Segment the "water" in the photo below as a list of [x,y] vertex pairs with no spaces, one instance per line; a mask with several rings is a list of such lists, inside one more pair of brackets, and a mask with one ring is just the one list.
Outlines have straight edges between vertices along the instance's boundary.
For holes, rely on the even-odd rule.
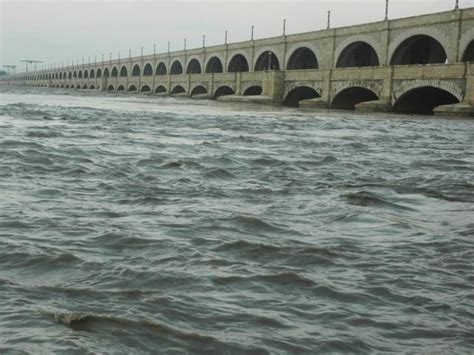
[[291,109],[235,105],[179,99],[46,90],[1,88],[0,115],[0,353],[191,353],[237,354],[354,352],[441,353],[473,353],[474,341],[474,121],[425,117],[356,114],[347,112],[313,113]]

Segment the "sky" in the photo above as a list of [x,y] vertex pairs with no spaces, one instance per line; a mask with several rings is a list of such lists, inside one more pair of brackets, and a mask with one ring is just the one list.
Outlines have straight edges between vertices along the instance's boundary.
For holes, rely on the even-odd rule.
[[[332,27],[337,27],[383,20],[385,12],[385,0],[341,0],[271,1],[267,0],[241,1],[224,0],[214,1],[181,0],[167,1],[153,0],[129,1],[117,0],[85,1],[54,0],[46,1],[0,0],[0,65],[17,65],[17,72],[26,70],[24,63],[20,63],[21,59],[40,60],[53,65],[79,60],[89,60],[108,58],[111,51],[113,58],[127,56],[130,48],[133,55],[139,55],[143,45],[145,54],[153,54],[153,44],[157,45],[157,53],[167,51],[167,41],[171,41],[171,50],[182,50],[187,37],[187,49],[201,47],[203,34],[206,34],[206,45],[223,44],[226,29],[229,42],[236,42],[250,39],[250,26],[255,25],[255,39],[281,35],[283,18],[287,20],[287,34],[312,31],[325,28],[327,23],[327,11],[331,9]],[[390,19],[449,10],[454,8],[455,0],[390,0]],[[474,7],[474,0],[459,0],[461,8]]]

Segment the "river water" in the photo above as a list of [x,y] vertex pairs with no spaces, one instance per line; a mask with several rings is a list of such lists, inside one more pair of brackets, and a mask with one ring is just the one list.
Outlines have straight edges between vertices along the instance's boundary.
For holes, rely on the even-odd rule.
[[180,99],[36,89],[1,89],[0,106],[0,353],[98,353],[129,354],[152,353],[279,354],[343,352],[358,353],[473,353],[474,340],[474,120],[339,112],[308,112],[292,109]]

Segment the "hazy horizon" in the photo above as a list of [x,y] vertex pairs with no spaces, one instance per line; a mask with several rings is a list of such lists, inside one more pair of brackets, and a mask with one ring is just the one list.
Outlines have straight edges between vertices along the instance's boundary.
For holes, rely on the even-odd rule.
[[[346,1],[251,1],[241,2],[222,0],[218,1],[139,1],[75,1],[71,2],[51,1],[1,1],[0,65],[17,65],[17,73],[25,71],[25,64],[19,61],[23,59],[40,60],[55,65],[82,59],[86,62],[108,57],[111,51],[113,58],[117,58],[119,51],[124,58],[132,49],[132,56],[140,54],[140,47],[143,46],[145,55],[153,53],[153,45],[157,44],[157,53],[167,51],[167,42],[171,41],[171,50],[182,50],[186,37],[188,50],[202,45],[202,35],[206,33],[206,45],[210,46],[224,43],[224,32],[228,29],[228,42],[236,42],[250,39],[250,26],[255,25],[255,39],[275,36],[282,33],[282,19],[287,19],[286,34],[325,29],[327,20],[327,11],[332,10],[332,28],[383,20],[385,9],[385,1],[361,1],[357,3]],[[390,0],[390,19],[450,10],[454,8],[455,0],[426,0],[415,3],[404,0]],[[474,6],[474,0],[460,0],[460,6],[464,8]]]

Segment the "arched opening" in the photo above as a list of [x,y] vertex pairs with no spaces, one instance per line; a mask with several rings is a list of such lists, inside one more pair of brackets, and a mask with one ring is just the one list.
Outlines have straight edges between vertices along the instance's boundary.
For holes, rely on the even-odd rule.
[[137,87],[135,85],[131,85],[128,90],[128,92],[137,92]]
[[223,71],[223,66],[221,60],[217,57],[213,56],[215,57],[210,58],[206,66],[206,73],[222,73]]
[[231,88],[227,86],[221,86],[215,91],[214,95],[214,99],[216,99],[221,96],[233,95],[234,94],[234,90]]
[[140,76],[140,70],[141,72],[139,65],[137,64],[135,64],[132,70],[132,76]]
[[95,77],[95,73],[94,69],[91,69],[90,74],[90,78],[94,78]]
[[86,84],[85,86],[84,84],[83,89],[87,89],[88,88]]
[[203,86],[199,85],[200,86],[197,86],[192,90],[191,95],[192,96],[203,94],[207,94],[208,93],[207,89]]
[[119,85],[117,89],[117,91],[124,91],[125,89],[126,88],[122,85]]
[[306,99],[319,98],[320,96],[316,90],[310,87],[304,86],[299,87],[295,88],[288,93],[284,101],[284,105],[286,106],[293,107],[297,107],[299,106],[299,102]]
[[85,70],[84,73],[84,78],[89,78],[89,75],[87,70]]
[[435,39],[426,35],[417,35],[409,38],[404,41],[398,46],[391,59],[390,65],[411,65],[422,64],[445,63],[447,59],[447,57],[444,47]]
[[167,91],[165,87],[160,85],[161,86],[159,86],[155,89],[155,93],[166,93]]
[[474,40],[472,40],[466,49],[463,55],[462,60],[464,62],[474,62]]
[[100,68],[98,68],[97,71],[96,76],[97,78],[101,78],[102,76],[102,72]]
[[120,77],[127,77],[128,73],[127,68],[124,66],[123,65],[120,71]]
[[151,88],[149,86],[145,85],[141,88],[140,92],[150,92],[151,90]]
[[183,73],[183,70],[182,65],[178,60],[174,61],[171,67],[170,75],[178,75]]
[[160,62],[157,67],[156,71],[156,75],[165,75],[167,74],[167,70],[166,65],[162,62]]
[[110,76],[109,70],[110,69],[106,68],[104,70],[104,77],[107,78]]
[[247,60],[244,56],[240,54],[235,54],[232,58],[229,64],[228,71],[229,72],[248,72],[249,70],[249,65]]
[[91,84],[90,89],[95,89],[94,85],[92,85]]
[[452,94],[442,89],[428,86],[414,89],[411,90],[402,95],[397,101],[394,106],[394,112],[402,113],[425,114],[433,114],[433,109],[439,106],[459,103],[459,100]]
[[244,95],[247,96],[252,96],[261,95],[262,93],[262,87],[260,86],[251,86],[244,91]]
[[61,73],[60,72],[59,79],[63,79],[63,74]]
[[109,85],[107,88],[107,91],[114,91],[114,86],[113,85]]
[[[79,84],[76,86],[76,89],[80,89],[81,88]],[[46,85],[43,86],[46,87]]]
[[355,106],[360,103],[370,101],[379,100],[378,96],[372,91],[368,89],[360,87],[351,87],[345,89],[338,93],[334,99],[333,99],[331,107],[334,109],[347,110],[355,110]]
[[181,86],[179,85],[175,87],[174,87],[172,91],[171,92],[172,95],[185,93],[185,89]]
[[365,42],[359,41],[349,45],[343,50],[338,59],[336,67],[338,68],[355,67],[364,67],[379,66],[379,59],[377,54],[374,48],[369,44]]
[[259,56],[255,66],[255,71],[272,70],[280,70],[280,65],[277,57],[273,52],[269,51],[265,51]]
[[69,85],[67,85],[64,87],[68,89],[69,87]]
[[151,64],[147,63],[144,68],[144,70],[143,75],[146,76],[152,76],[153,74],[153,70]]
[[118,69],[115,67],[114,66],[111,73],[111,77],[117,77],[118,75]]
[[289,59],[287,67],[288,70],[297,70],[312,69],[316,69],[319,67],[317,58],[314,52],[310,49],[306,47],[301,47],[303,48],[299,48],[293,52]]
[[[75,70],[73,73],[73,78],[77,78],[77,73]],[[44,79],[44,76],[43,77]]]
[[79,70],[78,74],[78,78],[81,79],[83,75],[81,70]]
[[203,71],[201,71],[201,66],[198,60],[196,59],[192,59],[189,63],[187,67],[186,72],[188,74],[199,74]]
[[64,88],[64,85],[59,86],[62,88]]

